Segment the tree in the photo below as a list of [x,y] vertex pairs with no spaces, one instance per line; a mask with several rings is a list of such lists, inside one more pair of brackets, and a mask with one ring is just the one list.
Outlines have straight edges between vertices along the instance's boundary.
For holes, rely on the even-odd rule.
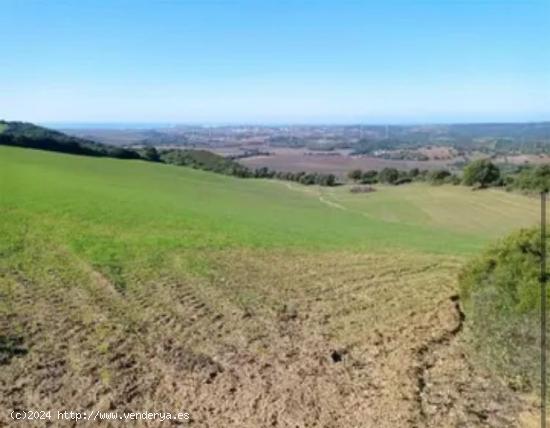
[[526,167],[522,168],[513,183],[514,186],[526,191],[548,191],[550,188],[550,165],[541,165],[536,167]]
[[365,172],[364,172],[361,179],[362,183],[367,184],[373,184],[377,182],[378,180],[378,171],[374,170],[369,170]]
[[379,181],[383,183],[394,184],[399,178],[399,172],[397,169],[393,168],[384,168],[378,175],[378,177]]
[[143,149],[142,155],[143,159],[150,161],[157,162],[161,160],[158,152],[154,146],[148,146]]
[[301,176],[299,180],[300,183],[306,185],[312,185],[316,183],[316,174],[314,173],[306,173],[306,174]]
[[336,178],[334,174],[319,174],[317,177],[317,184],[321,185],[322,186],[334,186],[336,183]]
[[489,160],[487,159],[482,159],[471,162],[464,170],[463,183],[469,186],[479,186],[480,188],[484,188],[491,184],[497,182],[500,177],[500,169]]
[[349,171],[348,176],[348,178],[356,182],[360,180],[362,178],[363,174],[361,169],[356,169]]
[[428,175],[428,181],[433,184],[442,184],[452,175],[448,170],[444,169],[437,169],[439,170],[434,170],[429,172]]
[[411,179],[415,179],[420,173],[420,170],[418,168],[414,168],[409,171],[408,175]]

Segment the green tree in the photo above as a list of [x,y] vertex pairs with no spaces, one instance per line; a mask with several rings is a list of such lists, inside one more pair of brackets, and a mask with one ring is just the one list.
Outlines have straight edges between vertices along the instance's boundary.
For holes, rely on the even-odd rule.
[[489,160],[487,159],[481,159],[472,162],[466,166],[464,170],[463,183],[468,186],[479,186],[480,188],[484,188],[491,184],[496,183],[500,177],[500,169]]
[[420,173],[420,170],[418,168],[414,168],[409,171],[408,175],[411,179],[415,179]]
[[385,168],[378,173],[378,178],[380,182],[390,184],[395,184],[395,183],[399,178],[399,172],[397,169],[393,168]]
[[361,169],[355,169],[348,172],[348,178],[356,182],[362,179],[363,174]]
[[434,170],[429,172],[427,177],[429,182],[433,184],[442,184],[448,180],[451,175],[451,174],[448,170],[444,169],[437,169],[439,170]]
[[299,180],[300,183],[306,185],[311,185],[316,184],[317,178],[316,174],[314,173],[305,173],[307,174],[301,176]]
[[513,182],[512,185],[522,190],[529,191],[548,191],[550,188],[550,165],[539,165],[541,166],[523,168],[517,177]]
[[377,183],[378,179],[378,171],[374,170],[369,170],[364,172],[361,179],[362,183],[367,184],[372,184]]
[[142,155],[143,159],[150,161],[157,162],[161,160],[159,154],[157,150],[154,146],[148,146],[143,149]]

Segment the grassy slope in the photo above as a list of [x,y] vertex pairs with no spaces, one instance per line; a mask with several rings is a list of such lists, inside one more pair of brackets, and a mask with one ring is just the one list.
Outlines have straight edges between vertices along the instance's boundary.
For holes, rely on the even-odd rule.
[[91,158],[4,147],[0,147],[0,177],[3,189],[0,199],[4,229],[13,236],[25,224],[35,233],[47,233],[49,238],[88,258],[95,265],[115,265],[131,260],[158,259],[175,250],[239,247],[382,250],[393,248],[452,254],[474,253],[489,240],[510,230],[536,221],[536,201],[496,191],[474,192],[462,187],[435,187],[420,185],[384,188],[373,194],[351,195],[346,188],[320,189],[267,180],[244,180],[178,167],[141,162]]
[[[18,402],[29,408],[54,408],[47,399],[71,409],[87,403],[133,409],[152,408],[161,401],[171,409],[188,408],[198,421],[210,421],[212,426],[247,426],[246,405],[261,391],[267,391],[251,426],[266,426],[277,401],[293,421],[323,421],[319,415],[295,413],[291,404],[311,395],[326,408],[326,420],[337,426],[358,426],[392,418],[387,426],[401,426],[417,417],[418,410],[403,401],[379,398],[404,396],[407,403],[418,402],[414,364],[423,364],[415,350],[424,348],[445,326],[459,260],[446,255],[435,257],[427,253],[471,254],[502,230],[515,227],[537,213],[534,201],[497,192],[474,193],[458,187],[403,186],[365,195],[349,195],[346,189],[317,189],[284,182],[238,179],[179,167],[140,162],[72,156],[0,146],[0,293],[0,323],[29,353],[12,359],[8,369],[0,372],[0,419]],[[338,372],[319,364],[343,346],[362,364]],[[222,361],[225,370],[211,385],[200,376],[211,376],[210,359]],[[378,340],[377,331],[404,344],[387,353],[388,342]],[[368,379],[385,379],[375,395]],[[235,348],[240,349],[234,362],[223,359]],[[2,386],[18,384],[22,378],[28,383],[14,391]],[[41,367],[61,367],[62,375],[49,373]],[[263,379],[271,386],[290,378],[280,389],[267,389]],[[444,421],[432,426],[457,426],[456,421]],[[227,392],[235,383],[239,385],[234,396]],[[493,215],[495,208],[514,215]],[[468,217],[480,221],[471,229]],[[193,361],[206,361],[204,371]],[[438,218],[437,227],[432,227],[430,218]],[[196,376],[199,389],[190,388]],[[476,394],[467,402],[480,402]],[[301,372],[321,374],[303,377]],[[233,424],[222,418],[230,414]],[[221,410],[211,414],[210,406]]]
[[473,191],[467,187],[434,186],[422,184],[404,186],[378,186],[378,192],[365,195],[350,194],[345,188],[331,189],[322,189],[326,199],[336,202],[351,210],[360,211],[372,218],[413,225],[442,228],[466,234],[475,234],[484,239],[499,237],[513,229],[538,223],[538,199],[524,197],[524,196],[493,189],[482,191]]
[[405,186],[397,188],[385,188],[375,194],[351,195],[346,188],[321,189],[268,180],[243,180],[180,167],[141,162],[73,156],[0,146],[0,212],[2,216],[0,249],[22,246],[21,239],[31,242],[41,239],[70,252],[117,280],[131,271],[140,277],[150,272],[154,277],[163,266],[170,270],[175,260],[195,260],[202,250],[249,247],[273,249],[376,250],[400,249],[456,255],[473,253],[499,234],[536,219],[535,202],[523,197],[496,192],[474,192],[458,187]]

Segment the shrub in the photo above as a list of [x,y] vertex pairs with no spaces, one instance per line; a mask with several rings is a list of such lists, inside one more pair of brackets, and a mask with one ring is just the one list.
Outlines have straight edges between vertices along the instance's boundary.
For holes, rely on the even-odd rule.
[[478,186],[482,188],[486,187],[498,181],[500,177],[500,169],[488,159],[479,159],[467,165],[464,170],[463,183],[468,186]]
[[160,156],[157,150],[154,146],[146,146],[141,152],[140,150],[140,154],[144,160],[155,162],[159,162],[161,161]]
[[378,178],[380,182],[390,184],[394,184],[399,178],[399,173],[397,169],[393,168],[385,168],[378,173]]
[[367,184],[374,184],[378,182],[378,171],[374,170],[368,170],[363,173],[361,180],[362,183]]
[[301,176],[299,180],[300,183],[306,185],[311,185],[315,184],[317,179],[316,174],[312,173],[308,173],[306,174]]
[[547,191],[550,189],[550,165],[539,165],[541,166],[523,168],[518,175],[513,181],[513,186],[521,190],[534,192]]
[[362,178],[363,174],[362,170],[360,169],[355,169],[350,171],[349,170],[348,177],[349,178],[354,181],[358,181]]
[[442,184],[446,182],[451,176],[451,174],[448,170],[444,169],[440,169],[438,170],[430,171],[427,176],[428,181],[433,184]]
[[460,291],[472,341],[476,353],[487,366],[506,378],[513,386],[527,391],[536,388],[539,381],[537,376],[539,361],[532,356],[538,355],[538,322],[540,303],[540,231],[535,229],[520,231],[495,244],[463,269],[459,276]]
[[414,179],[420,175],[420,170],[417,168],[413,168],[408,172],[408,176],[412,179]]

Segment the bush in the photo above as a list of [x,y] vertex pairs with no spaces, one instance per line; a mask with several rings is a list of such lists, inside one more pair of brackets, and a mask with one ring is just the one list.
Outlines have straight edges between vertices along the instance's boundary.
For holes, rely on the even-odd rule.
[[378,175],[378,180],[383,183],[391,184],[395,184],[395,183],[399,178],[399,172],[397,169],[393,168],[383,168]]
[[148,146],[143,149],[143,150],[139,152],[143,159],[149,161],[155,162],[159,162],[161,161],[160,156],[158,152],[154,146]]
[[312,185],[316,183],[317,179],[316,174],[312,173],[308,173],[306,174],[301,176],[299,180],[300,183],[306,185]]
[[500,169],[488,159],[479,159],[467,165],[464,170],[463,183],[468,186],[479,186],[480,188],[484,188],[498,181],[500,177]]
[[331,174],[321,174],[317,176],[317,184],[321,186],[334,186],[336,183],[336,179],[335,175]]
[[[539,165],[541,166],[523,168],[516,177],[511,184],[516,188],[521,190],[534,192],[547,191],[550,189],[550,165]],[[509,179],[508,175],[506,178]]]
[[363,174],[362,170],[360,169],[355,169],[350,171],[349,170],[348,177],[349,178],[354,181],[358,181],[362,178]]
[[413,168],[408,172],[408,176],[412,179],[414,179],[420,175],[420,170],[417,168]]
[[472,341],[476,353],[487,366],[506,378],[514,387],[529,391],[537,387],[539,380],[537,376],[539,361],[532,356],[538,355],[538,338],[539,332],[538,325],[540,302],[540,229],[533,229],[520,231],[497,243],[463,269],[459,276],[460,291]]
[[378,171],[374,170],[369,170],[364,172],[360,181],[364,184],[374,184],[378,182]]
[[430,171],[427,176],[428,181],[433,184],[442,184],[446,182],[451,176],[452,175],[448,170],[444,169],[440,169],[438,170]]

